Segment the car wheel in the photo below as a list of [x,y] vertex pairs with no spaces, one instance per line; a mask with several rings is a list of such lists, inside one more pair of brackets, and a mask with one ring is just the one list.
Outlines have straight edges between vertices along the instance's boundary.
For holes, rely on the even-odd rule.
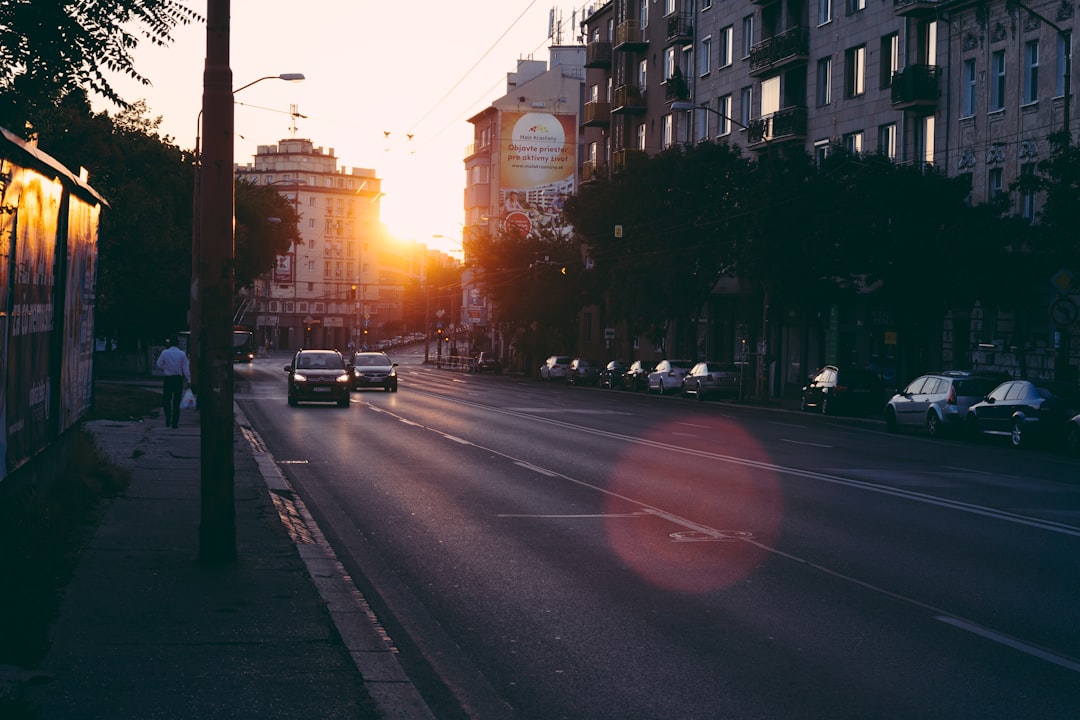
[[894,433],[898,432],[898,426],[895,412],[890,406],[886,411],[886,417],[885,419],[886,425],[887,432]]
[[928,435],[933,438],[940,437],[942,428],[941,427],[940,420],[935,413],[932,411],[928,413],[926,420],[926,430]]
[[1010,439],[1013,447],[1021,447],[1024,442],[1024,434],[1021,420],[1014,419],[1012,423],[1012,429]]
[[703,395],[701,383],[700,382],[696,384],[696,400],[700,402],[703,400]]
[[295,397],[294,397],[290,395],[288,398],[288,405],[291,407],[296,407],[298,406],[298,402]]
[[390,392],[391,390],[391,386],[389,385],[385,385],[384,387],[384,391],[386,392]]
[[809,410],[806,397],[807,396],[803,395],[800,401],[800,410],[803,412],[808,412]]
[[820,413],[823,415],[829,415],[829,401],[827,396],[823,395],[820,401],[819,406]]
[[396,393],[398,390],[398,386],[399,385],[395,384],[391,386],[390,390],[391,392]]
[[658,384],[658,394],[660,395],[664,395],[665,391],[664,386],[662,381],[661,380]]
[[974,441],[980,438],[980,434],[976,418],[974,414],[969,412],[966,417],[964,423],[964,433],[967,439]]
[[348,408],[350,404],[350,398],[346,398],[338,401],[338,407],[343,408]]

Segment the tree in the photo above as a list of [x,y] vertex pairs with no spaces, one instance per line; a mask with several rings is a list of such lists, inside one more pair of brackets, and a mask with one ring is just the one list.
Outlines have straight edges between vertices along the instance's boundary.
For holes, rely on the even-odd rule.
[[172,42],[171,31],[175,26],[203,19],[184,3],[173,0],[97,0],[93,2],[51,2],[39,0],[12,0],[0,3],[0,93],[6,101],[0,105],[0,124],[18,133],[35,131],[44,118],[50,116],[55,105],[70,92],[81,89],[96,92],[123,109],[130,105],[119,97],[106,76],[106,71],[121,73],[145,85],[150,82],[135,69],[132,53],[142,39],[164,46]]
[[275,266],[277,256],[286,254],[291,245],[301,243],[298,227],[299,216],[293,204],[270,186],[255,184],[239,178],[236,183],[235,202],[235,285],[237,289],[251,288],[256,278],[272,270]]

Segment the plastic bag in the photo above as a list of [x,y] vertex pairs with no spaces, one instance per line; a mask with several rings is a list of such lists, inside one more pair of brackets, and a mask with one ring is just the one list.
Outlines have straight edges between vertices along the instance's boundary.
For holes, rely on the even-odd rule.
[[181,409],[192,409],[196,407],[196,400],[192,390],[187,387],[182,396],[180,406]]

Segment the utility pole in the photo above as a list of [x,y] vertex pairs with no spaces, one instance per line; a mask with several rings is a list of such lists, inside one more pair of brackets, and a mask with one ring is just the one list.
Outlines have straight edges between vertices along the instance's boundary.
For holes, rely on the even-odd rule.
[[233,178],[234,120],[232,77],[230,65],[230,0],[208,0],[203,102],[204,142],[200,169],[200,217],[198,260],[198,316],[200,340],[197,361],[200,392],[201,486],[200,561],[217,563],[234,561],[236,557],[233,434],[233,371],[231,353],[231,321],[233,301],[234,213],[234,182]]

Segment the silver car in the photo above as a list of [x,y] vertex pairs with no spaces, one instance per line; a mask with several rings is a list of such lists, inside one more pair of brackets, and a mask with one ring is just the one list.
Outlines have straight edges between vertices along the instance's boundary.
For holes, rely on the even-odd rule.
[[736,398],[740,395],[741,380],[743,374],[739,366],[733,363],[723,363],[712,361],[704,361],[696,364],[682,380],[682,391],[684,395],[693,395],[700,401],[711,395],[721,395]]
[[662,394],[681,391],[683,377],[691,370],[695,363],[688,360],[665,360],[659,362],[656,367],[648,376],[648,392],[656,392]]
[[1009,379],[1007,375],[999,373],[980,373],[976,371],[945,371],[921,375],[893,395],[886,405],[886,427],[892,433],[904,428],[924,428],[930,436],[937,437],[947,431],[959,431],[962,427],[969,408],[981,400],[1003,381]]

